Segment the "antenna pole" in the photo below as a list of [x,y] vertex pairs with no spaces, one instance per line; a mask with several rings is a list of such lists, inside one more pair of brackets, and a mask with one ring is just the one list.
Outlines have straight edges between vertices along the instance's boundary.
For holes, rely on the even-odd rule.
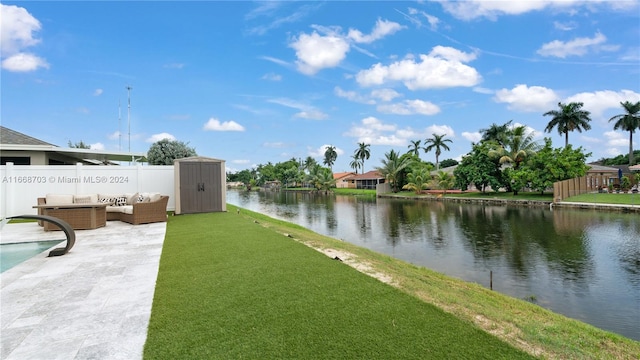
[[118,129],[119,147],[119,151],[121,151],[121,136],[122,138],[121,129],[121,103],[119,98],[118,111]]
[[131,107],[130,94],[132,87],[128,85],[127,84],[126,88],[128,92],[128,151],[131,152],[131,146],[130,127],[130,111]]

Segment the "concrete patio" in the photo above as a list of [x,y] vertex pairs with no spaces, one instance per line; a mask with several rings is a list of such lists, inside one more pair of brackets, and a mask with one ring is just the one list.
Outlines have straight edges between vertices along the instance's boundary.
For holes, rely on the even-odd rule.
[[[0,359],[141,359],[145,342],[160,259],[167,223],[132,225],[117,221],[111,221],[103,228],[76,231],[76,243],[69,253],[63,256],[49,258],[46,251],[0,274],[1,289],[0,298],[0,328],[1,338]],[[45,232],[36,223],[32,223],[6,224],[0,232],[0,238],[3,244],[17,242],[64,239],[62,231]]]

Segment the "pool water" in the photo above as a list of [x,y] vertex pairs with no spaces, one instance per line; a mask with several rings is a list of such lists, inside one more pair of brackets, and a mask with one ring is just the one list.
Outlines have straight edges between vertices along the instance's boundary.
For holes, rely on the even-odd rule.
[[5,271],[27,260],[32,257],[41,253],[62,242],[64,240],[51,240],[47,241],[42,241],[18,243],[2,244],[0,246],[0,273]]

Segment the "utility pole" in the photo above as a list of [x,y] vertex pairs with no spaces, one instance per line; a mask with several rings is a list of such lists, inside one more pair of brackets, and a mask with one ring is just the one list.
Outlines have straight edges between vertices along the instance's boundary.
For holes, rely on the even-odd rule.
[[130,94],[132,87],[128,85],[127,84],[126,88],[128,92],[128,151],[131,152],[131,146],[130,127],[130,111],[131,107]]
[[121,136],[122,138],[121,130],[121,103],[119,98],[118,113],[118,131],[119,145],[119,149],[117,150],[121,151]]

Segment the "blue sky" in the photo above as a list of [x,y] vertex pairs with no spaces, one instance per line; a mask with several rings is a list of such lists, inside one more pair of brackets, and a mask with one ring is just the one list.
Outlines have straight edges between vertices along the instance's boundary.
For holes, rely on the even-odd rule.
[[[615,131],[607,119],[622,112],[620,101],[640,101],[640,5],[638,1],[540,1],[296,2],[2,2],[1,122],[4,126],[60,146],[82,141],[97,149],[129,151],[146,152],[153,142],[165,137],[189,143],[200,155],[227,160],[228,172],[312,155],[321,163],[326,145],[337,146],[338,157],[333,171],[350,171],[349,162],[358,142],[371,143],[371,158],[364,163],[367,171],[378,165],[388,150],[407,151],[410,140],[422,140],[435,134],[446,134],[453,142],[440,158],[461,158],[480,137],[478,130],[510,121],[528,126],[540,141],[550,136],[555,147],[564,146],[564,138],[556,132],[543,133],[550,118],[542,114],[557,107],[558,102],[581,101],[592,116],[591,131],[570,133],[569,142],[592,152],[591,161],[628,152],[628,132]],[[422,160],[435,161],[434,152],[421,154]],[[132,109],[127,113],[128,85]]]

